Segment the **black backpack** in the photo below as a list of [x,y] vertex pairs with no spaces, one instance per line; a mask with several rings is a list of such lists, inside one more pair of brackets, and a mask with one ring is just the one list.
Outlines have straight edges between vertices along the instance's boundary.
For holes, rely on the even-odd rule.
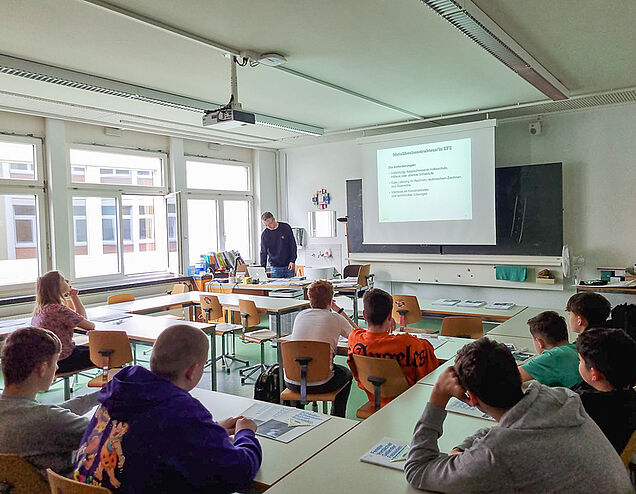
[[254,388],[254,399],[272,403],[280,403],[280,391],[281,393],[279,374],[280,365],[277,363],[268,367],[260,374],[255,383]]

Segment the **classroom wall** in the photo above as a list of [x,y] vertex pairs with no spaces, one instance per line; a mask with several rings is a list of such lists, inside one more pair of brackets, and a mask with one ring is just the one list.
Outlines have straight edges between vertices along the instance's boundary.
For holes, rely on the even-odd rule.
[[[624,266],[636,263],[636,216],[633,212],[636,205],[636,142],[632,132],[636,127],[636,104],[542,116],[543,134],[531,137],[527,129],[531,118],[499,123],[496,132],[496,166],[503,166],[562,161],[564,165],[564,241],[570,245],[571,253],[585,256],[584,278],[596,277],[596,267],[601,265]],[[326,187],[332,195],[333,207],[339,216],[346,214],[345,180],[361,177],[361,164],[356,142],[348,141],[282,150],[281,154],[287,158],[287,198],[292,226],[307,226],[306,212],[312,209],[311,195],[316,188]],[[455,297],[507,301],[528,305],[562,308],[573,291],[555,292],[415,284],[381,283],[377,284],[398,293],[413,293],[424,298]],[[329,241],[342,244],[344,253],[344,228],[338,227],[338,237]],[[629,300],[626,296],[611,296],[612,303]],[[325,240],[309,239],[314,243],[325,243]]]

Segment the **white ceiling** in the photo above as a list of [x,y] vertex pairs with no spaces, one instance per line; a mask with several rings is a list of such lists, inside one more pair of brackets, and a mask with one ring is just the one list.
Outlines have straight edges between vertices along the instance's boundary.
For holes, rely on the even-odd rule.
[[[182,0],[111,0],[109,4],[119,6],[188,32],[240,50],[281,52],[290,61],[286,67],[425,117],[438,116],[545,100],[545,96],[463,35],[418,0],[330,0],[316,1]],[[229,98],[229,60],[215,49],[112,12],[82,0],[3,0],[0,4],[0,53],[221,104]],[[475,0],[486,13],[576,95],[636,85],[636,29],[636,2],[629,0]],[[322,127],[332,131],[412,120],[411,116],[270,67],[239,68],[239,96],[244,109]],[[59,102],[60,94],[47,83],[36,83],[23,93]],[[268,132],[263,135],[270,146],[275,140],[289,138],[289,133]],[[99,95],[89,93],[97,109],[108,110],[112,101],[104,102]],[[82,90],[67,90],[62,101],[77,105],[73,94]],[[0,93],[12,85],[4,78],[0,78]],[[186,123],[204,135],[196,119]],[[180,118],[166,111],[166,122]],[[129,114],[144,114],[131,106]]]

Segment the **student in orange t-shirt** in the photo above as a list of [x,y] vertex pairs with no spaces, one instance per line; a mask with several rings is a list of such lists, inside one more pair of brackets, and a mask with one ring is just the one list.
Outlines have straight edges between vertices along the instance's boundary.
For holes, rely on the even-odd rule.
[[[357,369],[351,355],[356,354],[380,358],[392,358],[398,361],[404,372],[407,382],[412,385],[436,368],[438,364],[432,345],[427,341],[406,333],[402,334],[391,334],[395,329],[395,322],[392,317],[393,301],[391,295],[380,289],[374,288],[366,292],[363,299],[364,309],[363,315],[368,324],[368,329],[354,329],[350,334],[348,340],[348,364],[361,389],[365,389],[358,379]],[[369,400],[373,401],[374,397],[372,393],[367,392]],[[382,398],[382,407],[391,400]]]

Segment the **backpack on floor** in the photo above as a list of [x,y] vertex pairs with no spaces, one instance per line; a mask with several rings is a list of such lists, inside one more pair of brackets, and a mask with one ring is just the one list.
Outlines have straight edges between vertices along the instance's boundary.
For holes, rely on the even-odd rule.
[[280,365],[277,363],[268,367],[260,374],[255,383],[254,388],[254,399],[267,402],[276,403],[280,403],[280,391],[281,393],[279,374]]

